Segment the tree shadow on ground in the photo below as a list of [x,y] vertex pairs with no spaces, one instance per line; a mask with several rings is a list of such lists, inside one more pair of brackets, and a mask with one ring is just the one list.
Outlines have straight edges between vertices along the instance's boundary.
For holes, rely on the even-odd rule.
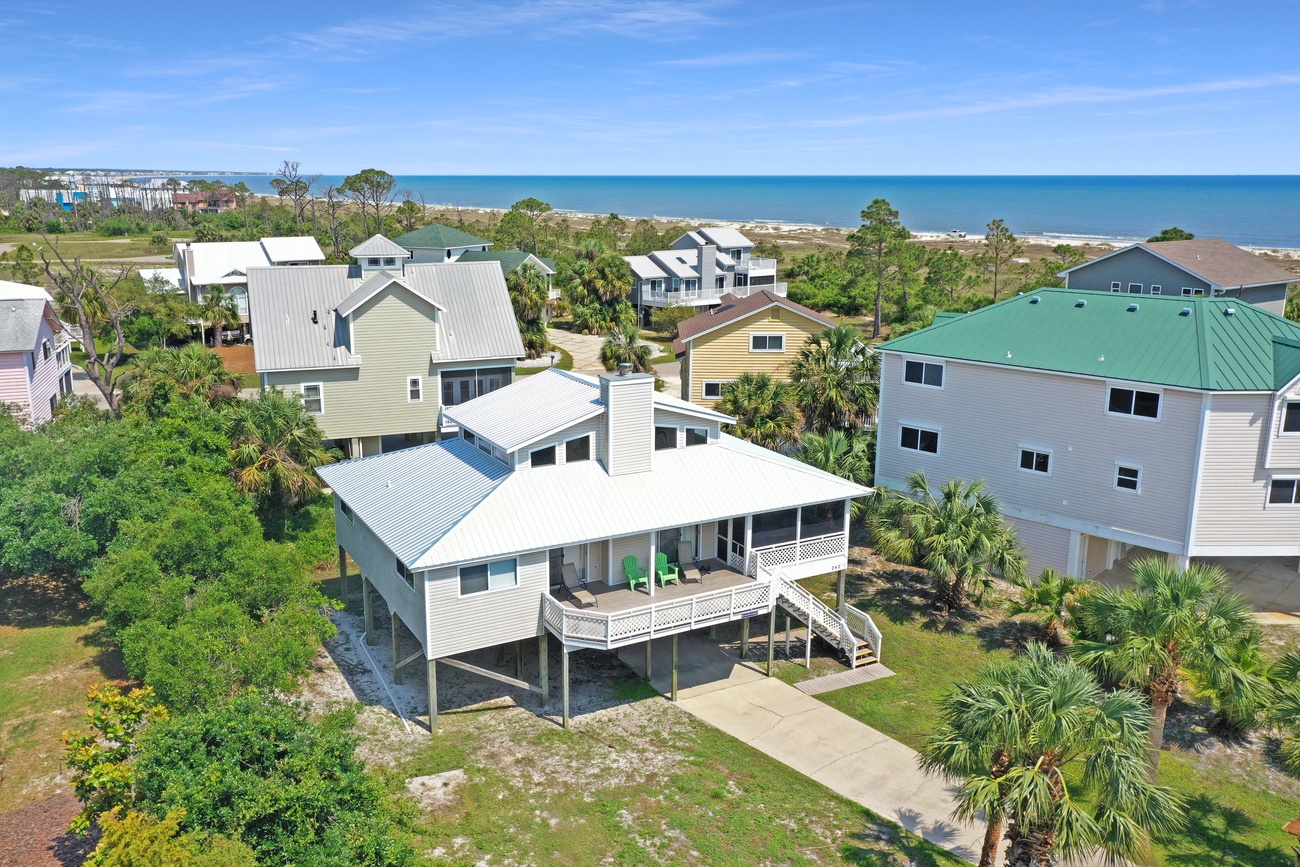
[[897,623],[918,623],[924,630],[942,633],[964,633],[982,620],[980,613],[972,608],[952,610],[940,605],[936,600],[932,582],[927,573],[918,570],[887,568],[866,574],[853,573],[851,582],[846,582],[846,593],[851,599],[860,600],[872,610],[879,610],[891,621]]
[[101,625],[77,639],[80,643],[95,650],[92,661],[106,679],[122,684],[130,679],[120,650],[109,637],[105,626]]
[[954,860],[951,855],[946,857],[934,845],[926,842],[918,836],[906,836],[898,825],[865,812],[863,827],[846,835],[851,842],[841,847],[840,854],[847,863],[867,867],[894,867],[901,863],[922,867],[944,867]]
[[1257,867],[1295,867],[1296,855],[1275,845],[1252,846],[1242,842],[1241,835],[1257,827],[1256,823],[1245,811],[1225,806],[1207,796],[1196,796],[1187,800],[1185,829],[1159,841],[1175,849],[1182,849],[1192,842],[1196,847],[1196,851],[1174,851],[1166,856],[1166,863],[1191,867],[1211,867],[1228,863],[1253,865]]
[[74,626],[87,624],[95,617],[90,601],[81,590],[80,582],[76,578],[57,576],[35,575],[0,577],[0,626],[31,628],[47,626]]

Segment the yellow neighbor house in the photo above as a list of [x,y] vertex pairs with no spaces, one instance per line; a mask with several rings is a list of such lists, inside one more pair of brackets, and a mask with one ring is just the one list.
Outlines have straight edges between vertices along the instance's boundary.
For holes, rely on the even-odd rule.
[[681,398],[709,408],[720,398],[722,386],[746,372],[766,373],[781,379],[787,378],[790,365],[810,337],[836,324],[830,318],[764,289],[741,299],[731,294],[722,296],[720,305],[681,323],[674,347],[681,362]]

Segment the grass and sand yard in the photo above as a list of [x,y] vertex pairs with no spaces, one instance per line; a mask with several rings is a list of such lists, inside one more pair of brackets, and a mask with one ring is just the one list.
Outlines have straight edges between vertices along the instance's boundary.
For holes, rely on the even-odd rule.
[[[1010,657],[1018,643],[1038,637],[1033,622],[1010,620],[994,608],[964,617],[943,617],[933,611],[923,572],[888,565],[864,548],[853,548],[846,592],[849,602],[870,613],[883,635],[883,661],[897,676],[818,695],[826,703],[916,749],[937,721],[938,700],[949,688],[987,664]],[[1204,707],[1179,700],[1170,711],[1159,781],[1175,790],[1188,801],[1188,821],[1178,835],[1156,841],[1153,863],[1167,867],[1236,863],[1268,867],[1295,867],[1296,840],[1283,830],[1283,824],[1300,817],[1300,780],[1283,770],[1276,759],[1277,742],[1262,732],[1237,741],[1218,738],[1206,730]],[[1293,626],[1264,627],[1266,643],[1273,653],[1300,640],[1300,629]],[[832,575],[803,582],[832,605],[836,591]]]

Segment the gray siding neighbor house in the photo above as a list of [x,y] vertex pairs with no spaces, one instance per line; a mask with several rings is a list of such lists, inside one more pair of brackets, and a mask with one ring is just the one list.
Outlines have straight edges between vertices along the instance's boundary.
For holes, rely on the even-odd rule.
[[[869,616],[842,603],[833,610],[794,582],[800,578],[847,568],[849,506],[871,490],[720,432],[731,418],[654,391],[653,376],[629,373],[592,378],[552,368],[445,411],[461,436],[389,454],[322,467],[317,471],[333,492],[341,564],[349,554],[360,568],[367,643],[373,639],[376,602],[382,600],[392,621],[394,677],[410,664],[424,662],[431,728],[437,724],[438,665],[453,666],[549,697],[551,640],[558,642],[563,723],[569,725],[569,653],[584,649],[615,651],[649,644],[720,623],[740,620],[746,648],[749,619],[785,607],[858,666],[878,660],[881,638]],[[464,655],[513,643],[517,667],[513,678],[473,665]],[[539,649],[526,655],[537,680],[524,680],[525,640]],[[405,635],[413,635],[421,649],[404,657]],[[772,659],[774,630],[769,630],[768,653]]]
[[1162,297],[1040,289],[962,316],[945,318],[929,328],[883,343],[876,481],[883,486],[903,490],[909,475],[920,469],[936,486],[951,478],[984,479],[1001,503],[1027,554],[1033,576],[1044,567],[1091,578],[1133,555],[1152,551],[1185,565],[1190,558],[1300,558],[1300,325],[1234,299]]
[[362,457],[435,440],[454,431],[442,418],[442,409],[509,385],[523,346],[500,267],[492,262],[449,265],[407,265],[396,270],[343,265],[248,269],[250,306],[261,322],[255,346],[256,367],[264,385],[300,394],[326,435],[350,457]]
[[1221,239],[1213,238],[1201,240],[1154,242],[1136,244],[1059,273],[1069,289],[1193,298],[1202,297],[1235,297],[1280,315],[1284,312],[1287,285],[1300,277]]
[[677,305],[712,307],[719,305],[724,294],[743,297],[762,289],[784,297],[787,285],[775,281],[777,263],[775,259],[757,258],[751,255],[755,244],[735,229],[727,227],[704,227],[686,233],[673,242],[672,249],[625,257],[632,269],[634,282],[628,299],[645,314],[649,308]]

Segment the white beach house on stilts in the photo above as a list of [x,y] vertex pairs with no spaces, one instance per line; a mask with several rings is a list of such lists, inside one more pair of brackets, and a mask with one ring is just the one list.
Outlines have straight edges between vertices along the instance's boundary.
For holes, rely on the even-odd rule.
[[[392,616],[394,671],[423,659],[427,670],[431,729],[437,723],[437,662],[465,669],[549,696],[547,665],[549,636],[561,642],[563,719],[568,725],[568,654],[578,649],[616,649],[650,641],[689,631],[739,619],[744,653],[748,645],[748,618],[784,609],[841,652],[852,666],[874,662],[880,655],[880,635],[867,615],[843,604],[843,571],[847,566],[849,505],[870,490],[720,432],[731,418],[654,391],[653,376],[627,373],[593,378],[551,369],[444,411],[459,438],[320,468],[319,473],[334,492],[341,565],[349,554],[361,569],[367,641],[374,639],[372,594],[380,593]],[[507,677],[456,658],[473,651],[514,642],[520,660],[523,640],[539,641],[540,684]],[[839,571],[839,605],[832,610],[795,582],[798,578]],[[400,652],[404,626],[422,646],[406,659]],[[768,631],[769,674],[773,650],[773,629]]]

